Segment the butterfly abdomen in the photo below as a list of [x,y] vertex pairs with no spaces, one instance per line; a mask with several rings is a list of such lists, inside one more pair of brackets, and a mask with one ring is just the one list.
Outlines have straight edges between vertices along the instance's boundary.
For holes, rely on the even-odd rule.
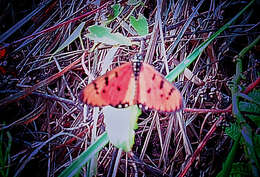
[[141,71],[142,63],[141,61],[133,61],[132,64],[132,69],[134,74],[135,80],[137,80],[140,72]]

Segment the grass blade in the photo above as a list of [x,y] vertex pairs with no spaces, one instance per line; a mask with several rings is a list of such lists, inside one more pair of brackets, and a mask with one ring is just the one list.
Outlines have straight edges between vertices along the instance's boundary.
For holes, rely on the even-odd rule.
[[106,132],[105,131],[97,140],[94,144],[93,144],[77,158],[73,163],[62,172],[59,176],[60,177],[64,177],[73,176],[77,173],[79,172],[80,168],[84,165],[98,152],[109,142],[108,137]]
[[203,51],[216,37],[230,26],[248,7],[250,7],[254,1],[255,0],[253,0],[245,7],[235,16],[227,23],[222,27],[208,39],[205,41],[198,47],[185,59],[169,73],[166,77],[169,81],[174,81],[177,77],[178,75],[184,71],[184,69],[188,67]]

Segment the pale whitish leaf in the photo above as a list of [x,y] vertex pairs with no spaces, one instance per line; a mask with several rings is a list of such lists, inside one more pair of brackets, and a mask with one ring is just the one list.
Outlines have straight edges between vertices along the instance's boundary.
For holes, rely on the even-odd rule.
[[195,75],[187,68],[185,68],[184,73],[184,75],[188,78],[186,79],[190,80],[197,85],[201,85],[202,83],[201,79],[196,75]]
[[137,121],[139,114],[140,116],[140,111],[136,105],[132,106],[130,106],[126,108],[119,109],[113,108],[115,107],[108,106],[103,109],[104,116],[104,120],[106,127],[106,131],[108,134],[109,139],[112,144],[117,147],[122,149],[127,152],[130,151],[134,143],[135,132],[134,131],[137,127]]
[[110,65],[112,64],[115,54],[117,51],[119,47],[112,47],[108,52],[105,57],[103,61],[104,61],[102,65],[102,69],[100,74],[102,75],[106,73]]
[[88,28],[90,32],[87,35],[88,38],[95,41],[95,42],[99,42],[104,43],[110,45],[124,45],[131,46],[131,42],[130,39],[126,37],[119,33],[111,33],[112,29],[103,26],[93,25]]
[[70,44],[76,39],[80,36],[82,30],[85,24],[85,22],[82,22],[73,32],[64,42],[54,53],[56,53],[62,50]]

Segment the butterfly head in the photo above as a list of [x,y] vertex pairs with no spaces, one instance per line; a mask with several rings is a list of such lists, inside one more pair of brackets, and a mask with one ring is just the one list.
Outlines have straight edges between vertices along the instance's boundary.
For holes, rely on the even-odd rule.
[[133,60],[132,58],[132,62],[143,62],[143,56],[140,54],[136,54],[134,58]]

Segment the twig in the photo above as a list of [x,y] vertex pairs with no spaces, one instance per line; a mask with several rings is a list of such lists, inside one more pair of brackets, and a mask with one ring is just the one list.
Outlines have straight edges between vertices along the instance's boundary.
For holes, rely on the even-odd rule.
[[180,177],[184,177],[184,176],[187,172],[188,170],[191,166],[196,158],[204,147],[206,143],[207,143],[211,136],[215,131],[218,124],[223,120],[223,116],[220,116],[220,117],[213,125],[202,141],[198,146],[198,147],[195,151],[192,156],[189,160],[187,164],[179,176]]
[[11,45],[13,45],[21,42],[27,39],[29,39],[37,36],[44,33],[52,31],[63,26],[79,20],[83,18],[98,12],[99,11],[104,8],[108,6],[107,5],[111,2],[108,2],[104,4],[98,8],[95,9],[80,16],[64,22],[51,27],[36,33],[25,37],[8,44],[3,45],[5,46],[0,47],[0,51],[1,50],[4,48],[6,48],[10,46]]

